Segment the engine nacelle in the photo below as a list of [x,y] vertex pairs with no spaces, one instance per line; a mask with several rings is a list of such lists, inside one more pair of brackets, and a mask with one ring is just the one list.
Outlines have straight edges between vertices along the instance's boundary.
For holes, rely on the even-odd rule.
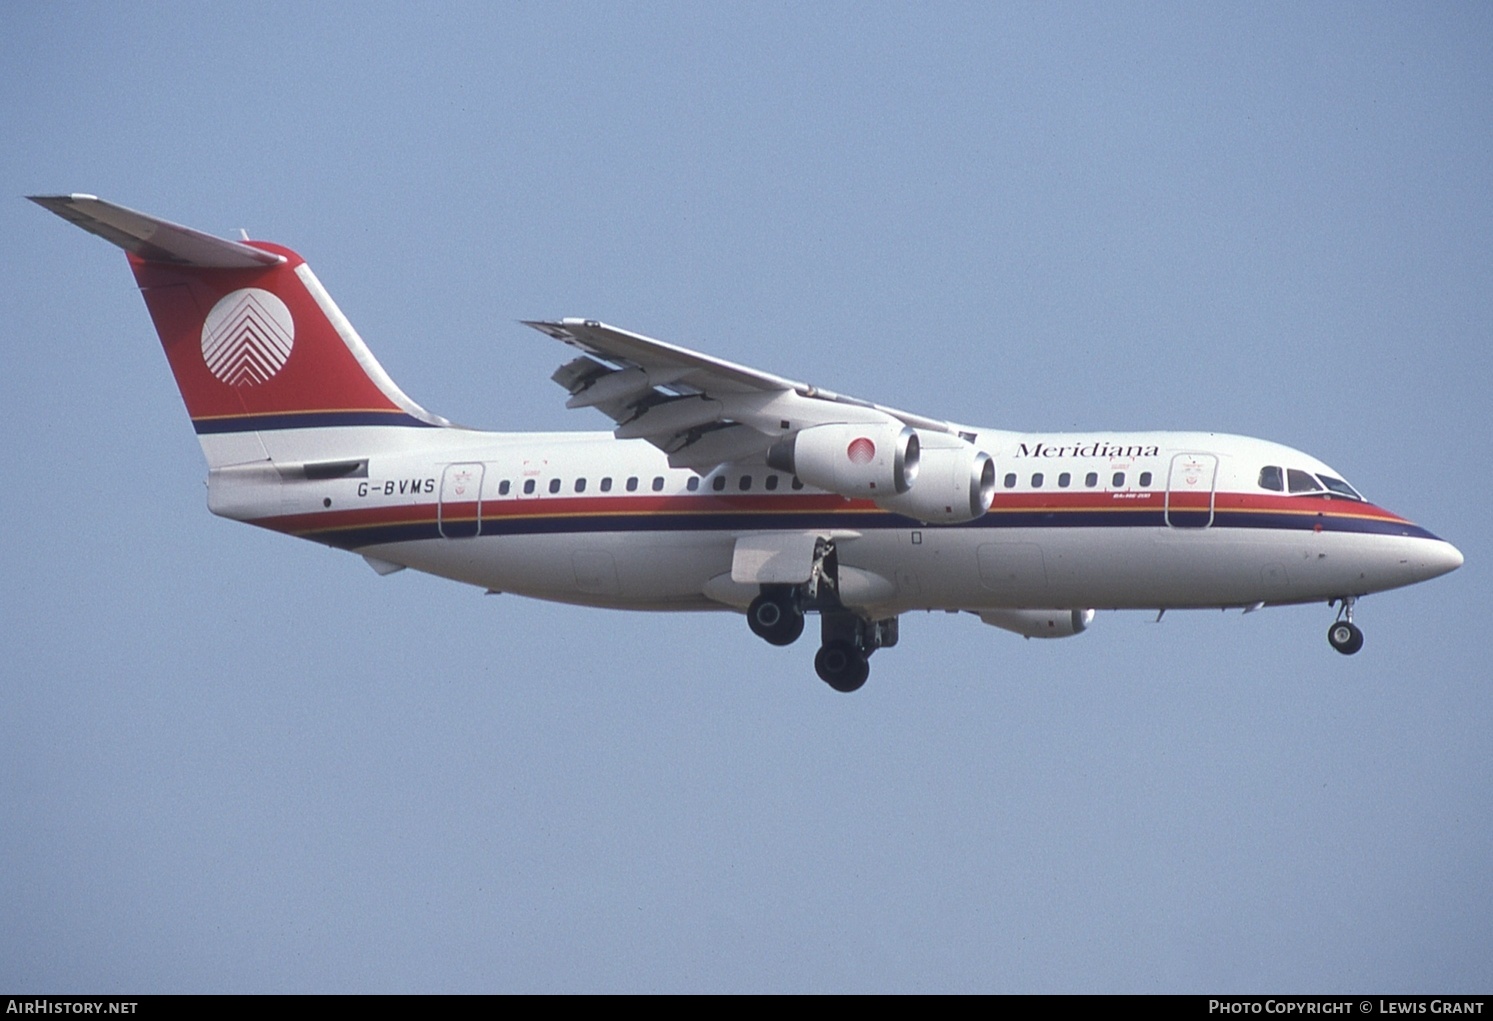
[[830,424],[806,428],[770,448],[767,459],[769,466],[796,475],[806,484],[847,497],[880,498],[908,492],[919,474],[920,442],[916,432],[899,421],[863,424],[851,423]]
[[979,616],[984,623],[1016,633],[1028,638],[1057,638],[1073,636],[1084,631],[1095,616],[1094,609],[1074,610],[999,609],[980,611]]
[[995,493],[995,465],[990,456],[957,437],[930,433],[922,435],[917,483],[910,491],[888,498],[878,498],[876,502],[882,508],[926,522],[957,524],[978,519],[989,510]]

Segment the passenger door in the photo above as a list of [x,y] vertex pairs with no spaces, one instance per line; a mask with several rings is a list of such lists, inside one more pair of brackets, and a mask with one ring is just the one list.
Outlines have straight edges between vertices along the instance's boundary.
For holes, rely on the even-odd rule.
[[1206,528],[1212,524],[1214,513],[1214,487],[1218,462],[1216,455],[1204,453],[1179,453],[1172,458],[1168,478],[1165,515],[1168,526],[1179,528]]
[[440,535],[449,539],[474,537],[480,532],[481,490],[485,467],[480,463],[459,463],[447,465],[442,476],[438,520]]

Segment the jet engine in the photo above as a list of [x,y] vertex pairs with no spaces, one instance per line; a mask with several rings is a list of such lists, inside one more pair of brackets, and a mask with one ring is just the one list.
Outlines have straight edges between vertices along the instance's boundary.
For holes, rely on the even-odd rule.
[[920,441],[916,432],[897,420],[882,423],[841,423],[808,427],[775,444],[768,452],[768,466],[796,475],[809,485],[852,498],[879,498],[908,492],[918,475],[920,460]]
[[1028,638],[1057,638],[1073,636],[1084,631],[1095,616],[1094,609],[1057,609],[1051,610],[1029,609],[1000,609],[979,611],[979,616],[984,623],[1016,633]]
[[942,434],[922,433],[917,484],[910,491],[888,498],[876,498],[879,507],[926,522],[956,524],[974,520],[984,515],[991,506],[995,490],[995,466],[991,457],[959,438]]

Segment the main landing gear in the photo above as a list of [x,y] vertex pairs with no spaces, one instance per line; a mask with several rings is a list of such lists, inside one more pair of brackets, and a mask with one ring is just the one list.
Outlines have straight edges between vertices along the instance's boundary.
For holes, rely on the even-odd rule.
[[879,648],[895,646],[898,638],[898,622],[896,617],[874,621],[842,608],[836,611],[821,612],[822,645],[815,658],[815,668],[819,677],[837,691],[848,693],[859,689],[869,677],[869,656]]
[[1353,622],[1353,613],[1356,597],[1349,596],[1341,598],[1338,620],[1333,623],[1328,632],[1329,643],[1337,651],[1345,655],[1355,654],[1362,648],[1364,641],[1363,633]]
[[753,633],[775,646],[788,646],[801,636],[805,626],[804,616],[795,587],[786,585],[764,585],[762,593],[750,604],[747,613],[749,626]]
[[844,607],[838,596],[838,563],[833,541],[821,540],[816,547],[814,563],[809,581],[801,585],[764,585],[747,610],[748,625],[754,633],[773,645],[786,646],[797,640],[805,629],[805,610],[817,611],[821,618],[821,647],[815,658],[815,668],[819,677],[838,692],[853,692],[863,686],[869,675],[869,657],[876,649],[897,644],[897,619],[872,620]]
[[847,693],[858,690],[869,677],[869,663],[866,655],[850,643],[840,640],[834,640],[823,644],[815,657],[815,669],[819,677],[837,691]]

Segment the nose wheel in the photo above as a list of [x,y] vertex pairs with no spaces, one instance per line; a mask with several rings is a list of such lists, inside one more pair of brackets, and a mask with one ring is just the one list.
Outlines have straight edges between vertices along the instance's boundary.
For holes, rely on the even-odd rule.
[[1363,646],[1364,640],[1363,631],[1353,623],[1353,611],[1355,596],[1342,598],[1339,613],[1339,619],[1332,624],[1328,632],[1328,640],[1331,646],[1341,654],[1350,655],[1357,653]]
[[1355,624],[1345,621],[1338,621],[1333,624],[1329,630],[1328,635],[1329,642],[1335,650],[1345,655],[1352,655],[1360,650],[1364,641],[1363,633]]

